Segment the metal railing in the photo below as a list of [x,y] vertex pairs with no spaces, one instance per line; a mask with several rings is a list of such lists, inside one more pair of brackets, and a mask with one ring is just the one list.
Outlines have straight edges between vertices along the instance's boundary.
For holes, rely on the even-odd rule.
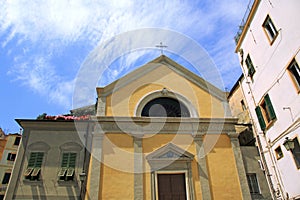
[[248,18],[253,5],[255,1],[256,0],[249,0],[249,2],[246,9],[245,13],[239,26],[238,25],[238,30],[234,38],[236,44],[237,44],[239,40],[244,28]]

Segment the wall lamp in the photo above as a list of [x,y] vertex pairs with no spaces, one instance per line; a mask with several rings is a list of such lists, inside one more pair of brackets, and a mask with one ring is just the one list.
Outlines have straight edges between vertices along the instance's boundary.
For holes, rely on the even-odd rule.
[[290,139],[287,137],[286,138],[283,144],[287,150],[287,151],[291,151],[290,150],[292,151],[294,148],[294,141]]
[[86,175],[85,171],[83,171],[79,174],[79,178],[81,182],[85,181],[86,177]]

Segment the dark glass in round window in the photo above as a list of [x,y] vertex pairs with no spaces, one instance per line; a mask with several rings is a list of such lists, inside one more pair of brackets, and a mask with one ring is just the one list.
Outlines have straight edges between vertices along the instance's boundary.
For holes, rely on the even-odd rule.
[[147,103],[143,109],[142,112],[141,116],[150,117],[190,117],[190,114],[186,106],[182,103],[175,99],[164,97],[160,97],[162,98],[157,98]]

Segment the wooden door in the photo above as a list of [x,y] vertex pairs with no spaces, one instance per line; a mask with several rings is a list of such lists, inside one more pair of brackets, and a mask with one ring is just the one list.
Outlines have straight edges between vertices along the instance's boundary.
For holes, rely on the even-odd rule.
[[159,174],[157,175],[158,181],[158,199],[161,200],[186,200],[186,191],[185,174],[183,173],[181,174]]

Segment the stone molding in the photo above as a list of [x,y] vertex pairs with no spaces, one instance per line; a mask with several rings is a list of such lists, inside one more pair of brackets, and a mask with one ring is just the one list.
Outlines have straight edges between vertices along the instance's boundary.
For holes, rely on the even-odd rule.
[[235,125],[238,119],[230,118],[164,118],[158,117],[154,118],[138,117],[94,117],[93,119],[95,123],[100,126],[103,132],[118,133],[123,133],[125,132],[133,135],[136,134],[143,134],[164,133],[169,134],[190,134],[195,135],[200,134],[219,134],[230,133],[235,132]]

